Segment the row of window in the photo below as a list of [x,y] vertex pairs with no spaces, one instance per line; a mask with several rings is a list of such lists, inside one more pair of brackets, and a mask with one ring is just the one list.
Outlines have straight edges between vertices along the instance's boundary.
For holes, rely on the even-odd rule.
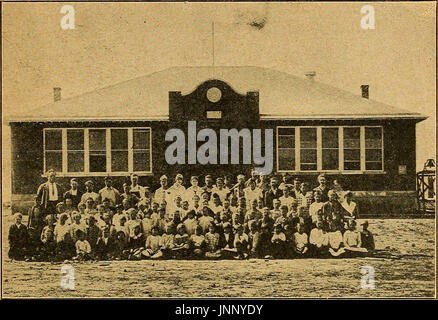
[[[52,168],[56,171],[62,173],[125,173],[129,172],[152,173],[151,136],[151,128],[65,128],[63,129],[44,129],[44,142],[45,170]],[[340,171],[344,172],[365,171],[383,171],[383,127],[356,126],[358,127],[277,127],[277,171],[281,172],[296,171]]]
[[359,126],[357,127],[277,127],[277,168],[279,172],[294,171],[344,171],[348,172],[357,171],[383,171],[383,131],[382,127],[377,127]]
[[81,129],[73,128],[71,129],[44,129],[44,144],[45,170],[52,168],[57,172],[66,173],[121,173],[134,172],[149,173],[152,171],[151,164],[151,128],[87,128]]

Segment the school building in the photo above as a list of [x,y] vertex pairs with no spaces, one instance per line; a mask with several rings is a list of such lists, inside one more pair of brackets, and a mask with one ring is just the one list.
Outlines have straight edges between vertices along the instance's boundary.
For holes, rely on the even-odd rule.
[[172,179],[177,172],[183,172],[186,186],[192,174],[203,175],[208,174],[234,176],[239,173],[249,174],[251,165],[199,165],[168,165],[165,159],[165,149],[171,143],[164,140],[168,129],[179,128],[187,134],[187,121],[196,120],[197,130],[204,128],[221,129],[274,129],[274,174],[288,173],[314,183],[318,174],[324,171],[331,179],[340,178],[345,189],[352,190],[363,206],[389,214],[412,211],[415,205],[416,171],[416,123],[427,118],[423,115],[374,101],[368,97],[368,86],[364,85],[355,94],[315,81],[313,72],[300,77],[261,67],[173,67],[168,69],[71,98],[61,99],[61,88],[54,88],[54,103],[36,108],[23,117],[13,117],[6,119],[11,127],[12,149],[12,186],[13,202],[30,199],[44,179],[43,175],[50,167],[56,170],[59,181],[67,188],[71,177],[77,177],[80,184],[91,178],[103,186],[103,176],[112,175],[117,187],[132,171],[140,175],[140,183],[155,188],[161,175],[166,174]]

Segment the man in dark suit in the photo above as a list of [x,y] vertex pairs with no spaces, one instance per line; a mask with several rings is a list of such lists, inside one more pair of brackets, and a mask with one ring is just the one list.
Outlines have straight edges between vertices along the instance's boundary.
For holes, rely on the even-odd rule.
[[55,182],[56,178],[56,174],[54,170],[50,169],[47,173],[48,181],[40,185],[37,192],[36,200],[37,204],[41,207],[44,215],[51,214],[56,214],[56,203],[63,201],[62,194],[62,190],[59,184]]
[[278,188],[279,182],[278,184],[278,180],[276,177],[272,177],[270,183],[270,188],[265,194],[265,206],[269,208],[271,211],[273,208],[273,200],[275,199],[279,199],[282,195],[283,197],[283,192]]
[[70,183],[71,189],[66,192],[65,192],[63,197],[64,201],[67,199],[71,199],[74,210],[77,210],[79,204],[81,200],[82,194],[79,190],[78,187],[78,183],[75,177],[70,180]]

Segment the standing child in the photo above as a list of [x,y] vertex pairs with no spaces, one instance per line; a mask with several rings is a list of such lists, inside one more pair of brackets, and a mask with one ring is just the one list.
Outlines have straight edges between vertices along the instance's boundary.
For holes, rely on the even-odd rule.
[[210,259],[219,259],[221,256],[220,240],[220,236],[218,232],[216,230],[216,226],[212,223],[211,223],[208,229],[208,231],[205,235],[206,251],[205,256]]
[[22,222],[22,214],[17,212],[14,216],[14,223],[9,229],[9,233],[8,237],[9,243],[9,253],[8,251],[9,258],[16,260],[23,260],[26,258],[28,246],[28,231],[26,227]]
[[42,246],[41,239],[41,234],[43,229],[45,225],[41,210],[39,206],[34,206],[30,211],[28,221],[28,226],[27,226],[29,238],[29,253],[33,258],[37,258],[40,254],[41,246]]

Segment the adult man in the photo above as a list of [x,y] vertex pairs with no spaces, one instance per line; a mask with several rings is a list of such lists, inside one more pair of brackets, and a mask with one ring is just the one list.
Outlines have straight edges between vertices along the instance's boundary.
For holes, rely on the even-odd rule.
[[189,204],[192,204],[193,198],[196,195],[200,196],[202,192],[202,188],[198,186],[198,177],[196,176],[192,176],[190,180],[191,184],[192,185],[188,188],[187,188],[185,196],[185,200],[189,201]]
[[112,186],[112,180],[110,176],[106,176],[104,179],[105,187],[100,190],[99,194],[102,200],[106,198],[110,199],[110,205],[113,206],[117,205],[119,203],[120,195],[119,191]]
[[256,180],[250,180],[247,187],[244,190],[244,194],[245,198],[247,201],[247,207],[250,207],[255,199],[256,201],[260,198],[263,197],[262,190],[256,187]]
[[65,203],[66,199],[71,199],[72,205],[72,207],[75,209],[73,210],[77,210],[78,205],[81,201],[81,194],[79,190],[78,189],[78,183],[75,177],[70,180],[70,190],[64,193],[64,201]]
[[130,193],[135,195],[137,198],[141,199],[145,198],[147,192],[149,194],[148,190],[146,190],[147,188],[140,185],[138,183],[139,178],[137,174],[133,173],[135,174],[131,174],[130,180],[131,179]]
[[171,193],[168,189],[168,179],[166,175],[162,175],[160,178],[160,183],[161,187],[156,190],[154,196],[154,201],[158,203],[163,203],[163,200],[167,202],[165,203],[171,203],[171,201],[170,197]]
[[175,182],[174,183],[169,189],[172,195],[173,200],[174,199],[178,196],[182,198],[181,199],[185,198],[186,193],[186,189],[183,185],[183,175],[179,173],[178,173],[175,178]]
[[326,178],[325,174],[321,174],[318,176],[318,180],[319,186],[313,189],[314,193],[315,191],[319,191],[321,192],[322,202],[324,202],[328,201],[328,195],[329,187],[328,187]]
[[98,193],[94,192],[94,184],[92,180],[89,180],[85,182],[86,192],[82,195],[81,200],[81,202],[86,203],[89,198],[93,198],[92,199],[95,205],[99,203],[100,201],[100,197]]
[[36,201],[38,205],[42,208],[44,215],[50,214],[54,214],[56,211],[56,204],[62,200],[62,191],[60,186],[55,182],[56,178],[56,174],[54,170],[50,169],[47,173],[48,181],[40,185],[37,191]]
[[265,194],[265,206],[267,207],[271,210],[274,208],[273,203],[274,198],[275,199],[279,199],[282,195],[283,197],[283,193],[278,187],[278,179],[274,177],[272,177],[270,183],[270,188]]

